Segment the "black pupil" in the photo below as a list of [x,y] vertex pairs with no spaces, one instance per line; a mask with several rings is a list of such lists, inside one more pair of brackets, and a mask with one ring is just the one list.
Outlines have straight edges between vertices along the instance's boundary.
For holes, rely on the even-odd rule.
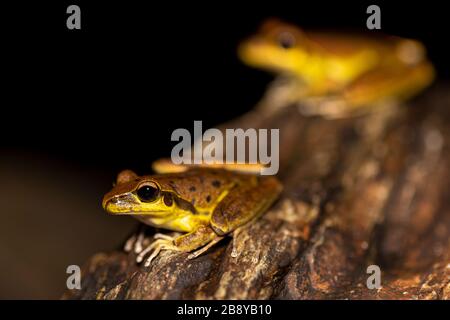
[[295,40],[292,34],[285,32],[284,32],[279,35],[279,42],[280,46],[286,49],[292,48],[295,44]]
[[142,186],[144,187],[140,187],[137,191],[137,196],[143,201],[149,202],[147,201],[153,201],[157,198],[158,194],[158,189],[154,187],[150,186]]

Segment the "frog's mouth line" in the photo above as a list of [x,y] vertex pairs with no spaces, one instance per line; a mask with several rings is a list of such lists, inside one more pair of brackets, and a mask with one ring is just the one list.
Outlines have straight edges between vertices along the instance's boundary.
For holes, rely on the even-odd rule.
[[[109,214],[114,215],[122,215],[145,216],[158,216],[162,214],[168,211],[162,210],[142,211],[138,209],[138,203],[131,203],[128,201],[122,201],[119,199],[114,199],[114,198],[104,203],[103,207]],[[133,207],[134,204],[137,207]]]
[[107,211],[112,215],[132,215],[138,218],[152,217],[152,216],[156,217],[160,216],[161,213],[168,213],[167,211],[161,210],[155,210],[150,212],[146,212],[134,210],[129,209],[131,210],[117,211]]

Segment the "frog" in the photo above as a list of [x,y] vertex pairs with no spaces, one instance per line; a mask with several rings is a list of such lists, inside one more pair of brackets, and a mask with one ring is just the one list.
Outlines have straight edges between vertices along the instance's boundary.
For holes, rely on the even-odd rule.
[[238,166],[239,170],[233,170],[233,166],[175,165],[168,161],[158,161],[153,164],[154,174],[139,176],[132,170],[123,170],[118,174],[115,185],[111,191],[104,195],[102,205],[106,212],[112,215],[127,215],[136,218],[145,225],[175,232],[176,236],[160,233],[154,235],[155,240],[144,248],[143,242],[144,236],[142,230],[138,235],[134,235],[125,243],[125,250],[130,251],[134,248],[137,263],[141,263],[147,255],[152,252],[145,260],[144,266],[149,266],[162,250],[189,253],[188,260],[197,257],[227,236],[239,231],[246,225],[261,216],[278,198],[282,190],[282,183],[274,176],[264,176],[256,174],[251,165],[249,172],[244,172],[242,164]]
[[249,66],[274,73],[277,77],[257,107],[270,114],[290,105],[297,105],[304,115],[321,115],[325,117],[338,118],[364,113],[380,106],[393,106],[413,97],[430,85],[435,77],[435,69],[426,56],[426,48],[420,41],[377,33],[372,31],[360,34],[319,31],[306,31],[293,24],[272,18],[263,23],[256,35],[247,38],[238,46],[238,55],[243,62]]

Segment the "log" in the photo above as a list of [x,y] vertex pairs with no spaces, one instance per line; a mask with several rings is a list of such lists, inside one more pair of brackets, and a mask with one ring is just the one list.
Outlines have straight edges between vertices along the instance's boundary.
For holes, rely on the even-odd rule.
[[[319,117],[306,117],[300,114],[296,106],[289,106],[275,114],[265,115],[255,111],[223,126],[231,127],[280,128],[280,169],[279,176],[285,187],[282,195],[272,208],[258,220],[245,226],[239,233],[218,244],[196,259],[188,260],[187,254],[164,251],[155,259],[150,267],[136,264],[134,254],[121,251],[95,254],[82,269],[82,289],[65,291],[62,299],[450,299],[450,85],[439,84],[430,89],[419,98],[399,108],[388,108],[359,117],[330,120]],[[369,265],[378,265],[381,270],[381,288],[369,289],[366,285]],[[155,230],[148,227],[146,231],[150,239]]]

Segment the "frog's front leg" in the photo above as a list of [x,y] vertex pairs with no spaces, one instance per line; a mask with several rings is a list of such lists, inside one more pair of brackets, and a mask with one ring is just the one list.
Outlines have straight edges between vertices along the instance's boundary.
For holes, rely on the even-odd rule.
[[140,252],[136,259],[138,263],[142,262],[146,254],[152,251],[151,255],[145,260],[145,266],[149,266],[154,258],[159,254],[161,250],[168,250],[184,252],[189,252],[200,249],[188,256],[190,259],[197,256],[209,248],[211,243],[214,244],[223,239],[215,233],[209,225],[200,225],[198,228],[191,232],[177,237],[164,236],[158,235],[158,239],[156,240],[146,248]]

